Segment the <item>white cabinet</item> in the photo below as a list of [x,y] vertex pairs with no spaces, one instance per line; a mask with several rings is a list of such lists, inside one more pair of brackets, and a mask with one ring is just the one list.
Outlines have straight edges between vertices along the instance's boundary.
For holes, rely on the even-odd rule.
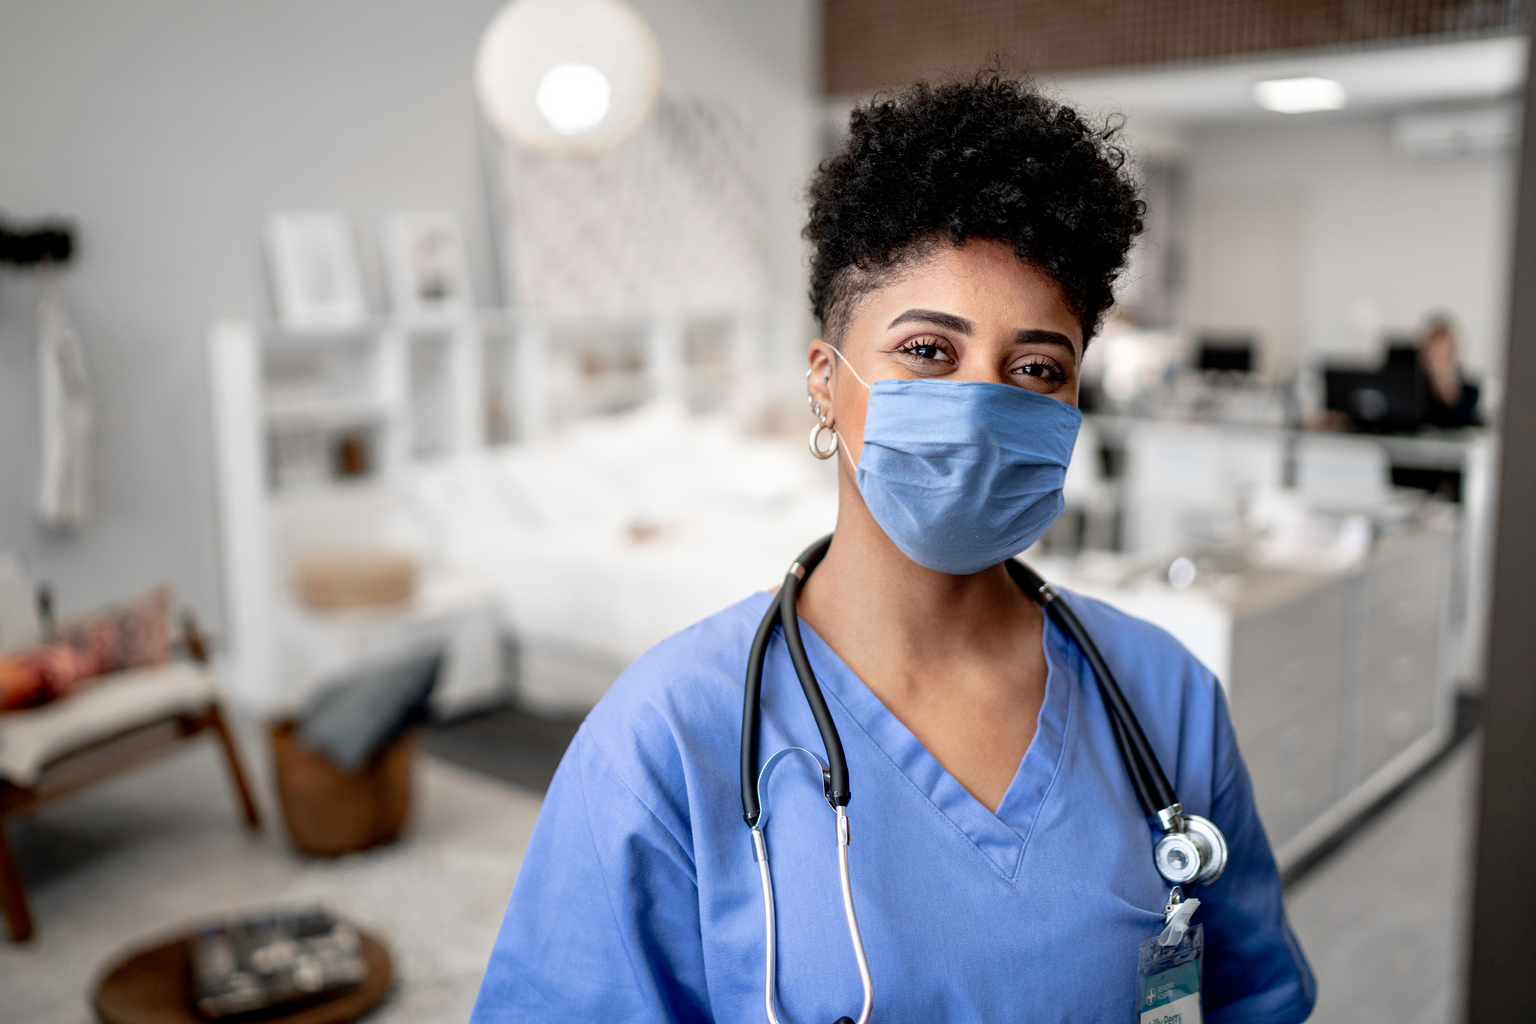
[[215,326],[210,350],[217,380],[238,350],[250,351],[238,361],[249,366],[240,374],[225,373],[215,399],[228,401],[230,389],[255,390],[265,483],[269,491],[335,483],[358,477],[386,477],[400,473],[410,462],[473,451],[484,444],[488,406],[482,383],[484,334],[477,318],[456,320],[363,322],[348,328],[300,331],[249,322],[225,322]]
[[1444,537],[1427,533],[1386,544],[1361,579],[1364,618],[1363,667],[1359,674],[1359,710],[1358,761],[1351,778],[1363,781],[1388,764],[1403,748],[1433,728],[1440,710],[1438,680],[1442,673],[1443,597],[1447,590],[1450,548]]
[[1314,587],[1288,587],[1289,594],[1271,606],[1234,617],[1229,693],[1233,720],[1253,782],[1256,801],[1272,843],[1280,845],[1318,817],[1336,800],[1341,746],[1341,725],[1347,669],[1346,582],[1327,578]]
[[1218,584],[1177,591],[1151,581],[1108,586],[1075,576],[1073,563],[1038,563],[1043,574],[1157,624],[1176,636],[1221,679],[1264,826],[1282,869],[1299,861],[1438,752],[1450,732],[1454,650],[1448,620],[1452,547],[1456,534],[1452,510],[1430,508],[1411,526],[1376,541],[1370,554],[1354,569],[1328,574],[1253,567],[1225,577]]
[[1371,555],[1352,572],[1311,576],[1287,572],[1286,579],[1265,581],[1259,569],[1231,606],[1233,639],[1228,690],[1235,728],[1252,777],[1259,812],[1282,866],[1295,862],[1366,806],[1398,783],[1438,750],[1450,727],[1451,700],[1446,613],[1453,528],[1448,515],[1432,515],[1416,529],[1378,541]]

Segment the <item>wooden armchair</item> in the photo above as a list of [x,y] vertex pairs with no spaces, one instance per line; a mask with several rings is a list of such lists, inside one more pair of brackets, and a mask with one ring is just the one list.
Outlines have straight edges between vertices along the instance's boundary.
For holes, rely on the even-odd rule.
[[234,742],[221,714],[216,686],[206,669],[207,651],[194,623],[188,618],[186,645],[193,659],[116,673],[76,694],[36,709],[0,713],[0,905],[11,940],[26,941],[34,932],[21,875],[4,831],[5,817],[68,794],[175,751],[177,742],[210,732],[222,747],[240,810],[248,827],[259,828],[259,819]]

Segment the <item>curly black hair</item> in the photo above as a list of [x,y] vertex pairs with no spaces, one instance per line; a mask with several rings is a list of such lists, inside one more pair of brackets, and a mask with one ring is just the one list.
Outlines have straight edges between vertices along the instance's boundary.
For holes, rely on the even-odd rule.
[[992,67],[968,81],[914,85],[894,94],[882,94],[852,111],[849,136],[840,151],[822,163],[810,187],[810,217],[803,234],[812,244],[810,299],[827,339],[840,347],[856,299],[885,283],[892,273],[931,253],[945,238],[957,246],[972,236],[1010,243],[1018,257],[1042,269],[1058,286],[1089,340],[1112,302],[1112,286],[1143,223],[1146,208],[1127,166],[1127,152],[1116,142],[1124,122],[1117,114],[1095,124],[1071,108],[1041,95],[1029,81],[1011,78]]

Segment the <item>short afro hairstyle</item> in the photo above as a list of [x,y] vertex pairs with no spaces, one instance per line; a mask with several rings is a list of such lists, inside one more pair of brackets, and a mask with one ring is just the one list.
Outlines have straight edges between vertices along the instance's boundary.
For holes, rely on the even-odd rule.
[[848,136],[841,150],[822,163],[809,189],[810,215],[804,234],[812,246],[810,295],[813,311],[829,341],[840,347],[856,300],[888,281],[892,274],[932,253],[943,239],[959,246],[972,236],[1010,243],[1018,257],[1044,271],[1058,286],[1089,340],[1113,300],[1112,289],[1147,210],[1128,168],[1126,150],[1117,143],[1124,119],[1114,114],[1098,124],[1039,93],[1028,80],[1013,79],[992,66],[968,81],[914,85],[897,93],[879,95],[852,111]]

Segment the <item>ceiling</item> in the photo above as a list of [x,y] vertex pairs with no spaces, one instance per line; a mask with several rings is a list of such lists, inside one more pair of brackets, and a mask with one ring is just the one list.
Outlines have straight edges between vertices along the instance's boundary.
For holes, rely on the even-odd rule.
[[[1472,41],[1384,48],[1366,51],[1321,53],[1130,73],[1050,76],[1044,80],[1057,86],[1075,106],[1093,109],[1119,109],[1142,129],[1153,126],[1176,130],[1209,122],[1331,117],[1350,112],[1381,112],[1453,102],[1470,103],[1511,97],[1524,85],[1528,40],[1522,35]],[[1292,115],[1262,110],[1253,100],[1253,85],[1264,79],[1316,76],[1341,81],[1349,94],[1345,111]]]

